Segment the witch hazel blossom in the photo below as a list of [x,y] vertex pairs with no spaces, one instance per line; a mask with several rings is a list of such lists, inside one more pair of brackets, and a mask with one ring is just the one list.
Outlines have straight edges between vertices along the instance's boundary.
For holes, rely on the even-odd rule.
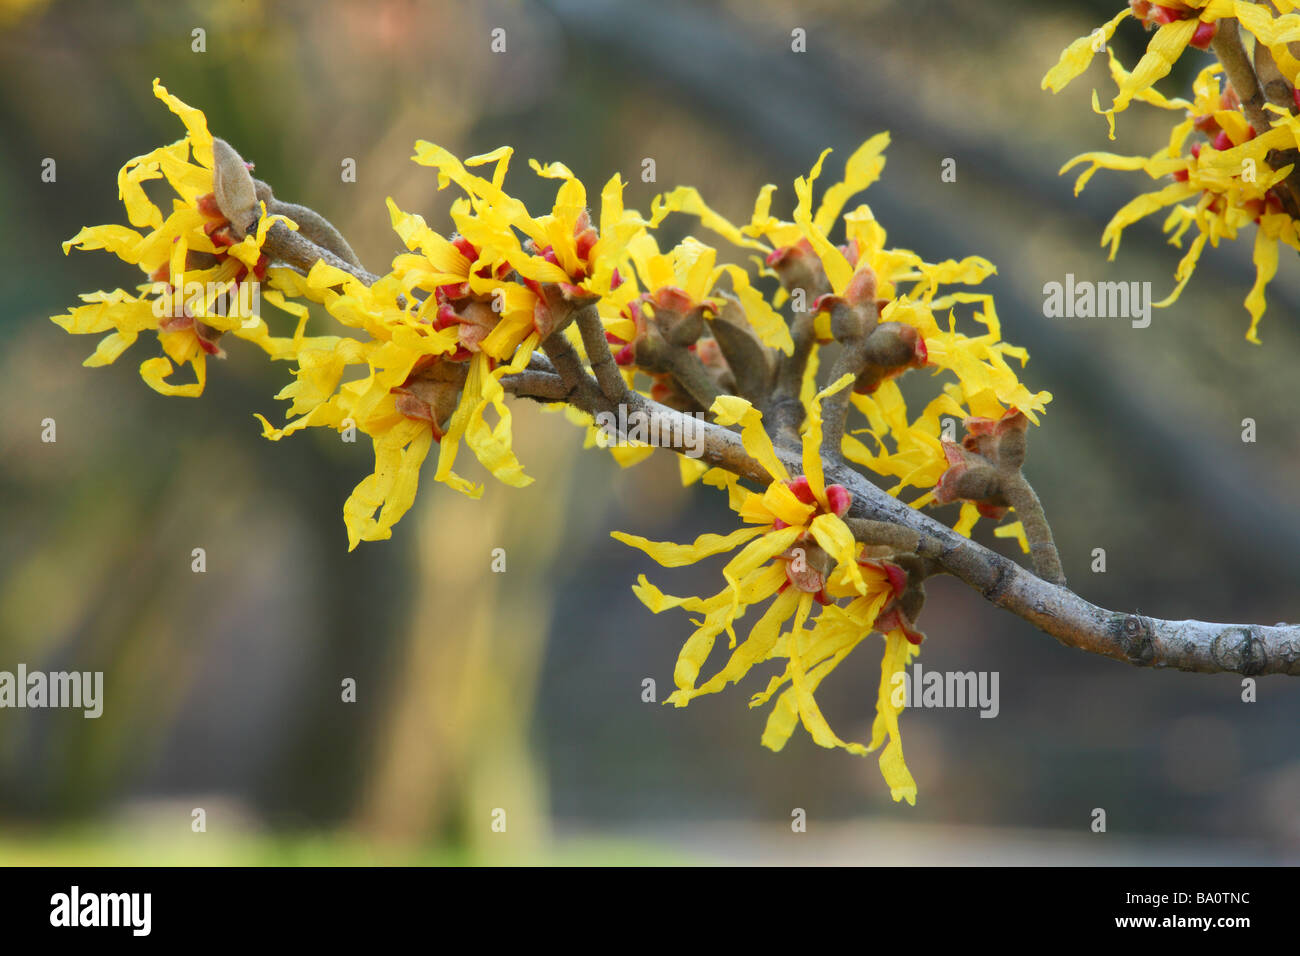
[[[1300,99],[1295,83],[1300,63],[1291,48],[1300,20],[1291,2],[1275,4],[1209,0],[1157,4],[1136,0],[1098,31],[1106,42],[1129,14],[1151,31],[1145,54],[1129,73],[1107,46],[1106,53],[1117,92],[1110,109],[1101,110],[1094,91],[1094,110],[1106,116],[1113,140],[1116,115],[1135,101],[1184,115],[1172,128],[1168,146],[1148,157],[1092,152],[1075,157],[1060,172],[1088,163],[1075,185],[1076,195],[1099,168],[1143,172],[1164,185],[1123,205],[1107,225],[1101,239],[1115,259],[1123,231],[1146,216],[1167,210],[1162,226],[1172,245],[1182,247],[1185,236],[1193,237],[1175,272],[1174,291],[1152,307],[1165,308],[1176,302],[1192,277],[1206,245],[1217,246],[1221,239],[1234,240],[1254,225],[1253,255],[1257,276],[1243,303],[1250,317],[1246,340],[1259,345],[1258,328],[1266,308],[1265,289],[1278,270],[1280,247],[1300,248]],[[1192,99],[1168,97],[1154,88],[1189,48],[1212,49],[1219,61],[1202,67],[1192,85]],[[1102,45],[1083,37],[1071,44],[1043,79],[1042,86],[1056,93],[1085,70]]]
[[[118,179],[130,226],[89,227],[68,244],[108,250],[157,286],[149,295],[99,291],[55,321],[72,332],[107,334],[87,364],[110,364],[144,332],[156,335],[165,356],[146,359],[140,375],[163,394],[198,395],[211,357],[245,358],[239,339],[289,366],[281,424],[259,415],[264,437],[277,442],[312,427],[366,435],[374,463],[342,505],[348,547],[388,539],[416,499],[422,477],[476,499],[486,491],[465,466],[488,473],[501,485],[523,488],[533,480],[515,453],[512,393],[559,410],[626,468],[665,446],[678,454],[681,481],[724,493],[737,525],[681,545],[618,532],[614,536],[671,568],[726,556],[714,590],[704,596],[670,597],[641,576],[633,592],[652,611],[685,610],[694,623],[677,657],[671,702],[678,707],[747,678],[755,666],[774,661],[779,669],[748,701],[767,710],[762,745],[780,751],[801,726],[817,745],[875,755],[894,800],[916,801],[916,785],[905,762],[891,682],[919,652],[927,561],[873,537],[852,511],[862,503],[827,471],[851,461],[898,483],[889,491],[915,508],[962,501],[956,530],[967,535],[981,515],[1001,522],[1008,509],[975,494],[968,475],[1007,459],[1010,436],[1037,422],[1052,396],[1027,389],[1016,372],[1028,355],[1004,340],[991,296],[971,290],[996,270],[979,256],[933,262],[892,246],[867,204],[849,204],[883,173],[888,134],[871,137],[848,156],[842,179],[815,193],[829,150],[795,184],[791,220],[773,214],[776,186],[763,187],[748,222],[731,223],[689,186],[653,198],[649,218],[624,205],[622,178],[610,177],[590,204],[587,187],[563,163],[528,163],[555,196],[540,212],[529,208],[508,185],[512,148],[461,158],[438,144],[417,140],[412,159],[453,192],[445,234],[388,198],[386,212],[403,249],[379,276],[364,271],[336,229],[307,209],[312,240],[294,240],[295,224],[229,144],[210,135],[204,115],[155,84],[155,92],[184,123],[187,138],[128,162]],[[869,741],[841,739],[819,707],[814,691],[856,647],[876,634],[882,643],[881,677]],[[733,248],[728,253],[693,235],[662,245],[655,230],[670,215],[693,217]],[[276,336],[264,318],[216,307],[253,292],[293,323]],[[749,464],[730,471],[708,454],[710,437],[725,431]],[[944,414],[969,421],[973,444],[956,451],[939,438]],[[931,382],[929,401],[910,408],[897,383],[908,372]],[[151,201],[142,184],[164,178],[178,196],[169,215]],[[706,675],[710,652],[723,639],[731,654],[721,669]],[[192,365],[195,383],[172,383],[173,362]],[[640,424],[659,429],[652,442],[635,441]],[[995,531],[1025,540],[1020,520]],[[215,283],[216,293],[189,294],[193,283]],[[798,444],[798,467],[788,467],[790,442]]]

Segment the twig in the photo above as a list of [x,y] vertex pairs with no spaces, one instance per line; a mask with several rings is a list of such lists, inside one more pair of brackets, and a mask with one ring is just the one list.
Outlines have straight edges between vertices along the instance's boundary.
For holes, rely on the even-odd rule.
[[[800,396],[804,374],[815,337],[814,327],[815,313],[805,310],[797,314],[789,326],[794,348],[790,356],[779,356],[773,392],[763,413],[775,441],[786,441],[794,445],[798,440],[798,432],[805,414]],[[806,290],[805,296],[812,296]]]
[[524,397],[546,402],[563,402],[570,393],[570,389],[557,374],[529,369],[520,372],[504,375],[501,379],[502,387],[508,392],[520,397]]
[[317,261],[322,261],[355,277],[368,285],[375,283],[379,277],[358,266],[352,264],[288,227],[283,223],[277,222],[268,230],[262,251],[273,259],[279,259],[305,273],[310,271]]
[[[1208,673],[1231,672],[1247,675],[1280,674],[1300,676],[1300,625],[1264,626],[1164,620],[1103,609],[974,542],[888,494],[840,460],[826,461],[825,478],[845,486],[853,497],[847,519],[865,535],[894,538],[907,549],[932,560],[979,592],[988,602],[1017,615],[1070,647],[1133,664]],[[627,410],[643,412],[654,434],[681,436],[680,453],[702,446],[701,460],[763,486],[773,479],[765,467],[746,453],[739,435],[719,425],[693,419],[630,391]],[[555,332],[542,343],[555,375],[535,355],[527,372],[505,378],[516,396],[550,401],[564,400],[587,413],[616,412],[616,406],[584,368],[563,333]],[[370,284],[377,278],[361,270],[354,271],[330,252],[278,224],[269,231],[266,250],[305,270],[320,258]],[[778,444],[775,452],[791,472],[803,471],[801,452]],[[561,399],[554,380],[557,376],[564,391]]]
[[1064,585],[1066,581],[1055,542],[1041,502],[1031,486],[1020,471],[1001,475],[1002,491],[1021,522],[1031,549],[1031,555],[1036,573],[1045,580],[1053,584]]
[[599,386],[586,372],[572,345],[560,330],[553,333],[542,342],[543,349],[553,364],[566,390],[566,400],[570,400],[585,387],[599,391]]
[[912,554],[936,559],[943,552],[943,546],[935,539],[923,533],[889,522],[850,517],[845,519],[856,540],[871,544],[888,546],[898,553]]
[[[979,545],[879,489],[859,472],[841,464],[827,463],[826,480],[841,483],[854,495],[849,517],[892,525],[930,538],[939,544],[938,563],[998,607],[1015,614],[1068,646],[1130,664],[1208,673],[1232,672],[1247,675],[1280,674],[1300,676],[1300,625],[1223,624],[1197,621],[1172,621],[1113,611],[1093,605],[1064,587],[1050,583],[1007,558]],[[687,427],[679,413],[634,394],[635,404],[649,414],[656,434],[666,435],[683,428],[701,428],[704,461],[761,484],[772,480],[764,468],[745,453],[738,435],[716,424],[696,422]],[[575,395],[577,406],[594,414],[606,401],[595,388]],[[777,447],[777,454],[793,472],[801,469],[800,455],[793,450]]]
[[309,207],[272,198],[267,207],[268,214],[282,215],[294,221],[299,227],[299,233],[319,246],[332,252],[356,268],[362,268],[361,262],[343,236],[330,221]]
[[668,346],[663,353],[663,358],[669,372],[680,387],[706,411],[710,409],[715,399],[724,393],[710,375],[696,353],[687,348],[679,346]]
[[[823,460],[843,462],[842,442],[853,391],[851,385],[825,398],[821,406],[823,434],[821,452]],[[837,381],[846,374],[858,375],[866,364],[867,356],[867,336],[860,335],[844,339],[841,352],[833,366],[830,378],[831,383]]]
[[587,357],[600,388],[605,397],[616,403],[623,402],[630,390],[611,354],[596,305],[592,304],[580,308],[575,314],[574,320],[579,330]]
[[[1264,108],[1266,96],[1242,43],[1237,20],[1233,17],[1218,20],[1218,30],[1212,42],[1213,51],[1222,64],[1229,80],[1238,97],[1251,124],[1260,135],[1272,128],[1272,118]],[[1283,182],[1274,187],[1288,214],[1294,219],[1300,219],[1300,167]],[[1287,165],[1272,151],[1268,162],[1276,168]]]

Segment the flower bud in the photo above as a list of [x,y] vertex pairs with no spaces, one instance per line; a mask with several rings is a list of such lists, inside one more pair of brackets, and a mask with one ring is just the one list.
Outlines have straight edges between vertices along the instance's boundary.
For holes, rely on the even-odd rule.
[[231,230],[237,239],[242,239],[247,235],[254,232],[261,215],[256,189],[248,166],[234,149],[221,138],[213,138],[214,167],[213,172],[213,193],[217,207],[230,223]]
[[456,409],[469,370],[467,364],[436,357],[426,357],[420,360],[402,385],[392,389],[397,411],[408,418],[430,422],[435,441],[439,441],[445,432],[444,426]]
[[1001,495],[997,472],[991,463],[982,456],[967,450],[955,443],[944,441],[942,446],[950,467],[942,474],[934,489],[935,501],[941,504],[960,500],[987,501],[999,505],[1006,504]]
[[965,422],[967,433],[962,442],[963,448],[977,453],[1001,469],[1019,469],[1023,464],[1026,451],[1026,433],[1029,419],[1013,406],[999,419],[976,417],[968,418]]
[[883,381],[896,376],[911,368],[925,366],[928,361],[928,352],[923,338],[914,327],[898,322],[887,322],[877,325],[871,332],[866,341],[866,363],[854,386],[854,390],[860,393],[869,394],[875,391]]
[[803,536],[789,549],[780,556],[786,560],[786,572],[787,580],[798,589],[806,593],[817,594],[823,590],[834,563],[829,554],[824,550],[810,537]]
[[723,393],[734,393],[736,389],[735,377],[725,356],[721,349],[717,340],[711,337],[705,337],[699,339],[695,344],[695,352],[708,373]]
[[705,324],[703,316],[707,306],[700,305],[692,308],[684,314],[672,313],[665,315],[656,310],[656,320],[663,318],[670,319],[667,329],[661,322],[660,327],[664,333],[665,340],[671,345],[677,347],[685,347],[696,343],[704,331]]
[[766,264],[775,271],[783,286],[788,292],[801,287],[813,298],[830,292],[831,288],[820,259],[808,239],[800,239],[796,245],[776,249],[766,258]]

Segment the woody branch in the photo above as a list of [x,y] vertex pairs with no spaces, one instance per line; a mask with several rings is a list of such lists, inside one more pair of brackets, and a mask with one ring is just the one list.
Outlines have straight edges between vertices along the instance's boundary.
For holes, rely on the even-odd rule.
[[[1054,584],[889,495],[833,453],[824,460],[825,480],[843,485],[853,496],[847,519],[859,540],[889,544],[898,555],[918,557],[962,580],[993,605],[1021,617],[1065,645],[1130,664],[1206,673],[1277,674],[1300,676],[1300,625],[1223,624],[1191,620],[1174,621],[1109,610],[1092,604],[1062,585]],[[564,402],[588,414],[611,413],[616,422],[626,422],[633,412],[644,414],[651,434],[680,437],[679,444],[666,446],[680,453],[701,448],[701,460],[761,486],[772,480],[766,469],[745,451],[739,435],[730,429],[690,417],[627,389],[621,377],[614,383],[608,346],[593,321],[594,307],[578,309],[579,328],[595,377],[562,333],[552,333],[542,345],[546,355],[535,353],[524,372],[503,376],[501,385],[516,397],[545,402]],[[301,235],[286,229],[266,251],[305,272],[322,259],[369,284],[376,278]],[[773,438],[778,457],[793,474],[802,473],[802,460],[790,443],[776,440],[798,430],[795,418],[778,413],[785,420]],[[801,377],[807,354],[779,368],[773,394],[785,398],[797,368]],[[621,403],[628,415],[617,415]],[[807,334],[811,348],[811,319]]]

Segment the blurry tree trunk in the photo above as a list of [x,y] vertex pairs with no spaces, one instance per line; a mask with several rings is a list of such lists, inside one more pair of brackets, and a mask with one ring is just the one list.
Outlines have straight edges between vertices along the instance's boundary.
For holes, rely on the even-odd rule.
[[[547,837],[546,787],[529,735],[542,656],[551,617],[554,566],[572,502],[555,490],[570,486],[580,433],[558,416],[547,416],[516,432],[516,449],[536,482],[526,490],[507,489],[489,480],[483,498],[475,502],[447,492],[421,495],[416,506],[418,547],[417,590],[406,637],[400,649],[387,717],[381,719],[372,782],[359,814],[360,828],[384,840],[449,842],[480,859],[522,859],[542,848]],[[505,572],[492,571],[495,548],[504,548]],[[504,811],[505,833],[492,829],[500,811]],[[601,505],[585,497],[584,508]]]

